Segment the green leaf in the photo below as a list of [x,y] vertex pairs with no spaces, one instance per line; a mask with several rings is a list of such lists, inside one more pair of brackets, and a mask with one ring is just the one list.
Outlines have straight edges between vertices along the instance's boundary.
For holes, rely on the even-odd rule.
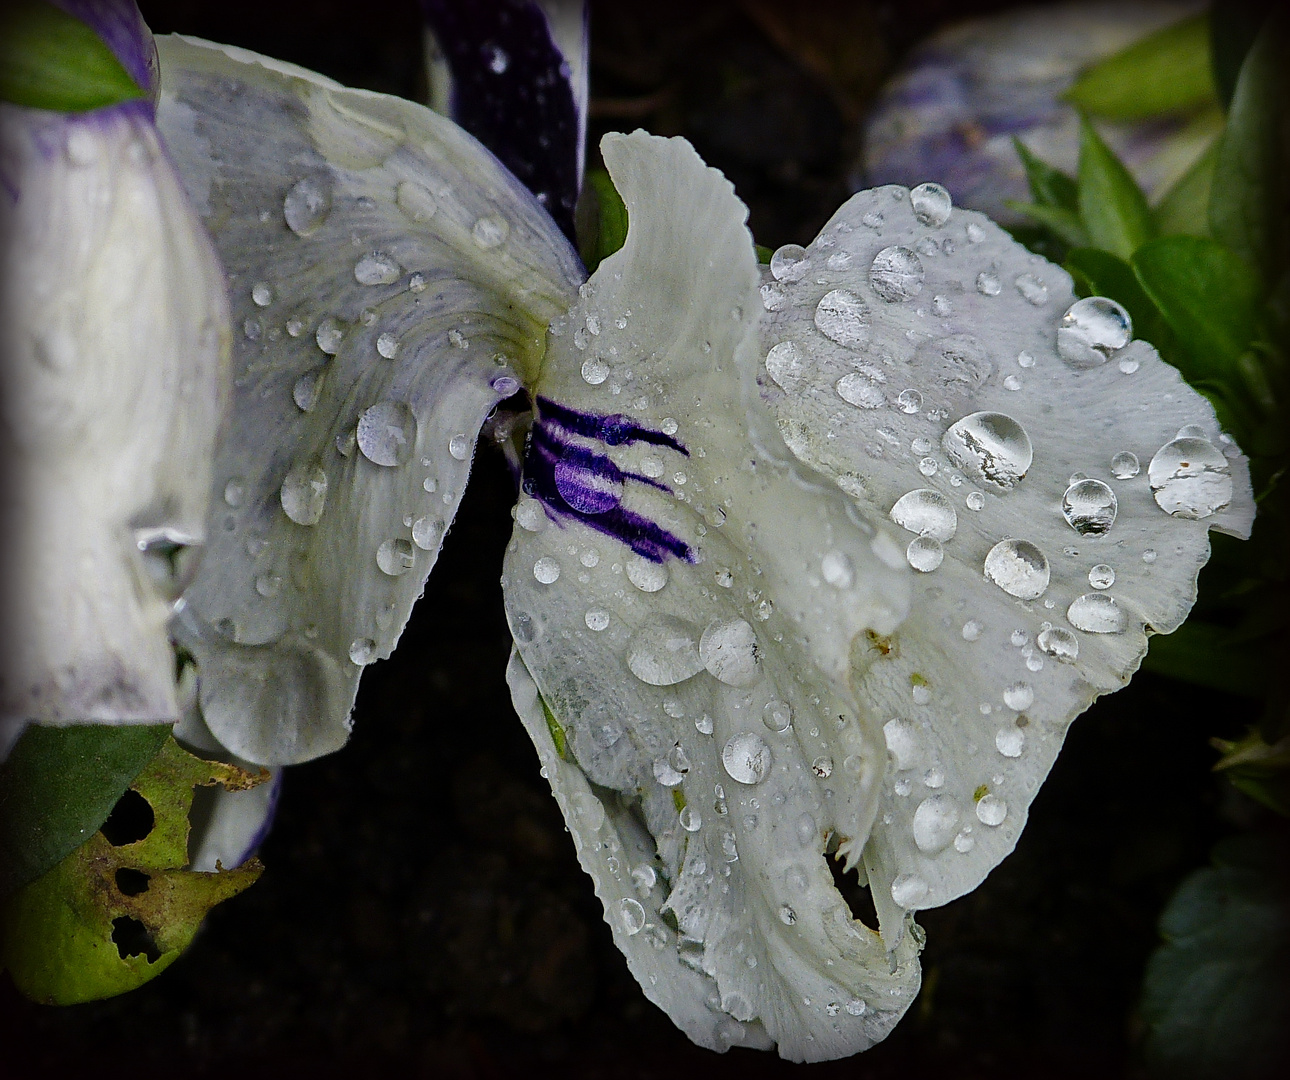
[[1163,237],[1143,246],[1131,259],[1137,279],[1171,328],[1191,363],[1180,366],[1189,380],[1209,377],[1235,382],[1240,379],[1237,362],[1258,332],[1262,292],[1261,281],[1245,262],[1214,240],[1188,236]]
[[1147,1058],[1164,1076],[1239,1078],[1275,1075],[1275,1061],[1282,1060],[1290,1027],[1290,918],[1287,914],[1284,841],[1271,835],[1232,836],[1215,847],[1214,866],[1196,871],[1184,881],[1163,911],[1159,929],[1165,941],[1147,963],[1141,1012],[1149,1027],[1146,1045]]
[[1187,112],[1216,101],[1216,93],[1211,64],[1209,30],[1206,15],[1200,14],[1160,30],[1087,69],[1063,97],[1084,112],[1116,120],[1133,120]]
[[57,728],[32,725],[24,732],[0,770],[0,899],[45,873],[88,839],[104,822],[121,795],[168,738],[172,725],[128,726],[85,725]]
[[1082,117],[1078,175],[1078,208],[1091,246],[1102,248],[1126,259],[1155,232],[1145,196],[1131,175],[1088,121]]
[[110,49],[88,25],[43,0],[20,0],[5,5],[0,13],[0,100],[27,107],[64,112],[80,112],[147,97],[145,92],[130,76]]
[[1075,213],[1078,209],[1076,180],[1043,161],[1031,152],[1020,139],[1014,136],[1013,145],[1025,168],[1032,196],[1037,205],[1051,207],[1059,207]]
[[1205,237],[1210,235],[1208,213],[1213,178],[1218,156],[1218,143],[1216,140],[1196,161],[1163,197],[1151,214],[1157,233],[1162,236],[1184,234]]
[[769,265],[773,254],[772,249],[763,245],[755,244],[754,249],[759,265]]
[[1259,731],[1252,727],[1242,739],[1233,741],[1212,738],[1211,743],[1223,755],[1214,767],[1215,771],[1223,772],[1234,786],[1257,801],[1284,816],[1290,816],[1290,736],[1283,737],[1274,744],[1267,743]]
[[1218,153],[1209,208],[1210,233],[1274,281],[1286,264],[1287,218],[1290,179],[1286,178],[1287,154],[1280,132],[1285,122],[1287,87],[1284,24],[1275,20],[1264,29],[1247,56],[1238,79]]
[[1225,110],[1230,105],[1242,65],[1268,16],[1272,6],[1271,0],[1225,0],[1221,5],[1212,4],[1209,9],[1210,50],[1216,88],[1220,102]]
[[628,228],[628,215],[625,205],[605,169],[592,169],[587,171],[584,184],[585,222],[579,222],[580,254],[589,273],[593,272],[603,260],[622,248],[626,240]]
[[1006,200],[1006,205],[1011,209],[1026,216],[1049,230],[1065,243],[1072,246],[1088,246],[1089,237],[1077,213],[1062,207],[1021,203],[1014,200]]
[[1207,687],[1245,698],[1260,699],[1267,689],[1269,655],[1255,643],[1233,641],[1233,631],[1192,618],[1171,634],[1155,634],[1150,639],[1149,650],[1143,662],[1143,669],[1190,684]]
[[0,906],[0,957],[18,990],[30,999],[46,1004],[72,1004],[121,994],[155,977],[188,948],[209,908],[249,887],[263,870],[256,859],[237,869],[210,873],[187,872],[189,817],[195,786],[218,783],[231,790],[243,790],[267,779],[267,771],[253,776],[233,766],[197,759],[169,738],[130,787],[152,810],[153,823],[141,839],[113,844],[101,830],[50,871],[18,891]]

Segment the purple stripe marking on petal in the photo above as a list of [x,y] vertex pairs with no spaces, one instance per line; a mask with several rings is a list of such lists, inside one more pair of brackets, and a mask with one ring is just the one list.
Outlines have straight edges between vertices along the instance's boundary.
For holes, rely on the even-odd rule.
[[156,93],[159,71],[156,48],[152,35],[133,0],[49,0],[58,8],[89,26],[111,50],[131,77],[145,93],[151,96]]
[[560,404],[544,397],[537,397],[537,404],[543,420],[558,425],[570,433],[600,440],[611,446],[640,442],[667,447],[689,457],[689,452],[678,440],[660,431],[643,427],[625,414],[599,414],[580,411]]
[[512,173],[530,189],[565,235],[575,243],[574,210],[580,185],[579,162],[580,123],[567,63],[553,40],[545,14],[532,0],[421,0],[423,16],[437,38],[453,75],[452,118],[494,153]]

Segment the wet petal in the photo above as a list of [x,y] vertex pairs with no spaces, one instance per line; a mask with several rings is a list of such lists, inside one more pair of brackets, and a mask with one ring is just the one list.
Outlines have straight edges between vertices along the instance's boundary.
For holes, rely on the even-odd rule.
[[[568,795],[564,807],[619,940],[645,989],[694,1040],[715,1049],[772,1038],[786,1058],[813,1060],[854,1053],[886,1035],[919,986],[915,946],[908,940],[890,956],[875,932],[853,919],[831,879],[825,846],[854,866],[870,826],[886,753],[876,716],[859,708],[849,684],[852,651],[894,630],[905,611],[908,586],[891,533],[793,462],[756,395],[758,291],[745,209],[721,174],[704,167],[687,143],[639,134],[606,137],[601,150],[631,217],[626,247],[602,263],[571,312],[553,325],[504,580],[507,610],[518,648],[552,716],[546,731],[517,687],[517,702],[546,761],[558,739],[567,761],[551,776],[559,791],[585,788],[594,803],[580,819]],[[663,988],[648,977],[679,965],[699,976]],[[613,871],[598,845],[622,845]]]
[[204,720],[226,748],[245,760],[278,765],[307,759],[343,745],[361,667],[389,654],[430,571],[467,479],[477,431],[489,410],[535,372],[542,350],[542,328],[582,275],[575,255],[532,197],[482,148],[448,121],[413,103],[341,87],[310,73],[239,51],[171,37],[160,41],[164,82],[158,120],[229,273],[235,328],[235,403],[232,425],[217,460],[210,551],[188,600],[182,636],[199,661]]
[[[1133,341],[1117,304],[1075,300],[1067,274],[1019,246],[981,215],[956,209],[920,217],[905,188],[886,187],[854,196],[804,253],[811,269],[796,283],[774,282],[781,302],[763,318],[763,350],[792,347],[799,359],[792,391],[780,388],[768,355],[763,383],[787,442],[803,461],[828,475],[870,512],[887,513],[903,527],[909,565],[919,573],[911,615],[861,680],[858,693],[881,718],[893,757],[878,821],[864,855],[888,942],[899,936],[903,910],[937,906],[975,887],[1014,846],[1037,788],[1051,766],[1069,724],[1096,696],[1124,685],[1145,654],[1147,634],[1175,630],[1196,598],[1196,574],[1209,556],[1209,528],[1246,536],[1254,515],[1246,461],[1217,428],[1212,409],[1146,342]],[[844,290],[867,328],[863,342],[840,342],[818,315],[828,295]]]

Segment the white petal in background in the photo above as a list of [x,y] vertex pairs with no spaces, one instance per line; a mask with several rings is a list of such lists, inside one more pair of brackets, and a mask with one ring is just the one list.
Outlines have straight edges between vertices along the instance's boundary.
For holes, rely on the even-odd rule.
[[217,458],[208,555],[191,590],[180,635],[198,660],[202,717],[220,744],[243,760],[273,765],[307,760],[343,745],[361,667],[390,653],[424,584],[461,497],[480,425],[494,405],[536,374],[547,320],[570,303],[583,272],[575,254],[531,196],[480,146],[448,121],[411,102],[339,86],[317,75],[240,51],[180,38],[158,38],[163,82],[158,122],[227,268],[234,314],[235,386],[232,428]]
[[862,506],[902,525],[907,560],[917,580],[912,615],[875,657],[858,690],[884,727],[893,763],[865,860],[888,942],[902,932],[903,911],[938,906],[974,888],[1013,847],[1071,720],[1100,694],[1122,687],[1145,655],[1148,633],[1174,631],[1195,601],[1197,573],[1209,556],[1208,529],[1248,536],[1254,510],[1245,458],[1217,426],[1213,410],[1146,342],[1133,341],[1122,308],[1098,298],[1076,302],[1066,272],[1028,252],[980,214],[951,208],[942,188],[928,185],[861,192],[842,207],[809,248],[780,249],[763,281],[763,387],[789,445],[804,462],[829,475]]
[[204,539],[213,447],[227,402],[229,313],[218,261],[159,142],[147,104],[133,103],[75,116],[0,105],[0,147],[4,184],[0,197],[3,266],[0,270],[0,389],[3,395],[0,441],[6,464],[3,687],[0,696],[6,744],[25,723],[164,722],[179,718],[167,623]]
[[[630,214],[626,247],[600,265],[567,317],[555,321],[538,391],[537,415],[504,580],[508,616],[523,663],[512,666],[512,688],[619,942],[646,992],[698,1043],[716,1049],[773,1042],[788,1059],[817,1060],[853,1054],[885,1036],[918,991],[917,949],[911,938],[890,954],[875,931],[853,919],[831,877],[826,849],[853,867],[872,821],[887,754],[878,717],[859,707],[850,685],[851,654],[873,635],[891,635],[907,610],[909,583],[890,525],[876,525],[830,485],[813,480],[788,454],[756,396],[758,278],[744,207],[722,175],[704,166],[687,143],[639,134],[605,137],[601,151]],[[552,717],[544,723],[525,672],[530,672]]]

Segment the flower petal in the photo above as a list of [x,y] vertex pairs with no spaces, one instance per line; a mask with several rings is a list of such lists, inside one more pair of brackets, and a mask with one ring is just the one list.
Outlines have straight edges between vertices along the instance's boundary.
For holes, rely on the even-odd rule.
[[237,342],[234,416],[216,464],[216,500],[208,558],[188,596],[182,638],[198,659],[204,720],[227,749],[249,761],[276,765],[306,760],[343,745],[361,666],[389,654],[430,571],[467,479],[476,433],[488,412],[537,370],[545,322],[571,297],[582,272],[574,252],[526,190],[471,138],[431,111],[406,101],[340,87],[311,73],[246,53],[179,38],[162,39],[160,125],[229,270]]
[[829,873],[826,845],[852,866],[869,829],[886,754],[876,716],[859,708],[849,685],[852,650],[870,634],[891,634],[906,611],[908,584],[890,535],[791,459],[755,395],[757,276],[745,210],[722,175],[704,166],[687,143],[639,134],[605,137],[601,151],[630,214],[626,246],[601,264],[567,318],[556,321],[542,375],[504,587],[512,632],[552,717],[546,739],[529,702],[519,704],[545,758],[557,740],[598,801],[586,821],[565,810],[584,850],[620,843],[617,871],[596,874],[611,926],[628,918],[638,933],[616,934],[638,975],[680,962],[706,979],[662,989],[642,983],[692,1038],[717,1050],[766,1032],[786,1058],[814,1060],[851,1054],[883,1038],[918,990],[916,948],[910,940],[890,956],[876,933],[852,918]]
[[[1196,598],[1196,574],[1209,556],[1208,529],[1247,536],[1254,512],[1245,458],[1219,431],[1210,405],[1144,342],[1133,341],[1116,305],[1096,298],[1075,302],[1067,273],[1022,248],[980,214],[952,209],[942,190],[930,186],[863,191],[843,206],[809,249],[777,254],[764,284],[763,387],[789,445],[804,462],[835,479],[862,507],[888,515],[905,529],[908,562],[920,577],[912,614],[862,678],[857,692],[881,717],[894,763],[865,859],[888,942],[900,935],[902,911],[937,906],[974,888],[1014,846],[1035,793],[1054,760],[1069,722],[1098,695],[1123,686],[1144,656],[1147,634],[1175,630]],[[798,358],[791,385],[777,375],[776,351],[792,348]]]

